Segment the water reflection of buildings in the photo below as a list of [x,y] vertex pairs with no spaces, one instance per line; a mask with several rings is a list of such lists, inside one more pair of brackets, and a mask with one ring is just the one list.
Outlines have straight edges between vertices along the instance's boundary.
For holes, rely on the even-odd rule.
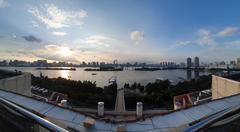
[[[188,70],[186,71],[187,73],[187,80],[193,79],[194,78],[198,78],[199,76],[199,71],[197,70]],[[194,75],[192,77],[192,72],[194,72]]]
[[194,78],[198,78],[199,76],[199,71],[198,70],[194,70]]
[[192,78],[192,70],[188,70],[186,71],[187,73],[187,80],[193,79]]

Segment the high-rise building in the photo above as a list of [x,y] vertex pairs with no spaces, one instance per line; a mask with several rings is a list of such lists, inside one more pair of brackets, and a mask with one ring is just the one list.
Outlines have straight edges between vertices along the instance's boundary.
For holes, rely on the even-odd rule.
[[230,60],[229,68],[232,68],[230,69],[235,68],[236,68],[236,61],[232,60],[231,62]]
[[191,68],[192,64],[191,58],[189,56],[187,59],[187,68]]
[[113,62],[114,65],[117,65],[118,63],[119,62],[115,59]]
[[237,68],[239,68],[240,70],[240,58],[237,58]]
[[183,68],[186,67],[186,63],[185,62],[181,62],[179,66],[181,67],[179,68]]
[[237,64],[240,64],[240,58],[237,58]]
[[198,68],[199,66],[199,57],[195,57],[194,60],[194,64],[195,68]]
[[230,65],[236,65],[236,63],[233,59],[231,62],[230,60]]

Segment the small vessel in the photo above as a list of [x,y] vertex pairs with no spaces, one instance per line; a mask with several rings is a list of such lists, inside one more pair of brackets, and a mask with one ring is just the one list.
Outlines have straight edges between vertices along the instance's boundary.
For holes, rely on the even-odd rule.
[[96,75],[96,73],[92,73],[92,75]]

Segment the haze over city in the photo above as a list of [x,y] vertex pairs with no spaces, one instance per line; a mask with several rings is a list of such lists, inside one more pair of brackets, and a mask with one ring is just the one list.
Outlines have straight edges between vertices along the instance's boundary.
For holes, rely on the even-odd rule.
[[212,1],[204,0],[198,1],[184,0],[180,2],[173,1],[155,0],[150,2],[146,0],[119,1],[95,0],[73,0],[66,3],[62,1],[47,1],[43,0],[33,1],[28,1],[0,0],[0,59],[16,59],[30,61],[34,61],[38,59],[45,59],[51,61],[66,61],[76,63],[84,61],[98,61],[118,59],[119,62],[133,62],[137,61],[148,62],[157,62],[170,60],[176,62],[185,61],[188,56],[192,57],[199,56],[201,60],[206,62],[215,61],[232,60],[239,56],[240,46],[240,14],[239,1]]

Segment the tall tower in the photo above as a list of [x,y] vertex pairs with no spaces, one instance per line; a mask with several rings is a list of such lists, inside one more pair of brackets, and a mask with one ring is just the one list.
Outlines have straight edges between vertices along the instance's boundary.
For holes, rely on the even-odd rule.
[[115,59],[113,62],[114,65],[117,65],[118,63],[119,62]]
[[191,58],[189,56],[187,59],[187,68],[191,68],[192,64]]
[[240,58],[237,58],[237,68],[240,69]]
[[237,58],[237,64],[240,64],[240,58]]
[[199,57],[195,57],[194,60],[194,64],[195,68],[199,68]]

